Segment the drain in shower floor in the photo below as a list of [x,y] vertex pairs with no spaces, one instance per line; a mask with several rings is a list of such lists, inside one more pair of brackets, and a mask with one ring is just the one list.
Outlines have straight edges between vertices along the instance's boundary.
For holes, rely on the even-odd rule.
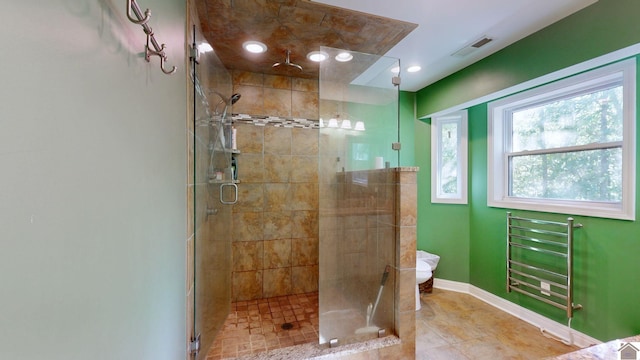
[[293,328],[293,325],[294,324],[286,322],[288,323],[283,323],[281,326],[282,329],[285,330],[289,330]]

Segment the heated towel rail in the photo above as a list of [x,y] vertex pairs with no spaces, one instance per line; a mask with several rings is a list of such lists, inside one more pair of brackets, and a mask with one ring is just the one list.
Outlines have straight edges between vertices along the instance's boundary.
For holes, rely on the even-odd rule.
[[573,230],[583,225],[574,223],[574,218],[568,217],[566,223],[535,219],[512,216],[511,212],[507,212],[507,292],[515,291],[566,311],[567,317],[572,318],[574,310],[582,309],[582,305],[573,305],[573,273],[572,268],[573,258]]

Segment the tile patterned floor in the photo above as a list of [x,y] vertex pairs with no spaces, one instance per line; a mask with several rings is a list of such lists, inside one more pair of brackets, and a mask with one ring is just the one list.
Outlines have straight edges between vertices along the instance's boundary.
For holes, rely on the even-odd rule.
[[[254,354],[274,349],[318,341],[318,292],[284,296],[248,301],[243,301],[232,303],[230,313],[225,323],[222,331],[215,340],[207,355],[206,360],[230,359],[240,356]],[[291,328],[285,329],[281,326],[286,323],[290,324]]]
[[[422,309],[416,313],[416,360],[462,360],[537,359],[556,356],[579,349],[543,336],[537,328],[513,316],[499,310],[470,295],[437,289],[430,294],[421,294]],[[318,293],[310,293],[233,303],[230,314],[225,323],[223,331],[213,343],[206,360],[230,359],[240,356],[260,353],[269,350],[318,341]],[[287,331],[280,327],[287,321],[294,326]]]
[[470,295],[437,289],[431,294],[421,294],[422,308],[416,315],[416,360],[427,360],[454,359],[458,360],[477,359],[495,360],[500,359],[537,359],[555,356],[577,350],[577,347],[569,346],[544,336],[539,329]]

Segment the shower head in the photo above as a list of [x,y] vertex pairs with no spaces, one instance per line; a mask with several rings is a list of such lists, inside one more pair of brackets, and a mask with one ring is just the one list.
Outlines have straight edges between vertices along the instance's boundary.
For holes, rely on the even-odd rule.
[[278,67],[282,65],[286,65],[297,68],[298,69],[301,71],[303,71],[303,70],[302,66],[290,62],[290,50],[287,50],[285,51],[286,55],[285,62],[283,63],[279,62],[272,65],[272,67]]
[[239,93],[235,93],[228,98],[226,96],[219,92],[215,90],[210,90],[210,92],[215,94],[222,99],[218,102],[221,103],[230,104],[234,104],[239,100],[241,96]]
[[211,90],[211,92],[217,95],[221,99],[216,105],[214,109],[214,113],[218,115],[218,106],[224,103],[225,105],[223,112],[223,114],[226,114],[227,107],[234,104],[240,99],[241,95],[238,93],[234,93],[231,97],[227,98],[219,92],[215,90]]
[[228,106],[234,104],[239,100],[241,96],[239,93],[235,93],[230,97],[226,103],[223,111],[222,116],[223,122],[226,117]]

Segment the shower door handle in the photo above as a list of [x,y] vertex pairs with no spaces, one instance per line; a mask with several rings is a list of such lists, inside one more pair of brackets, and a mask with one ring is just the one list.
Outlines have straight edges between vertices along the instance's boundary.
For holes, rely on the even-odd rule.
[[[233,183],[224,183],[220,185],[220,187],[219,194],[221,203],[227,205],[232,205],[237,203],[238,199],[238,189],[237,184]],[[224,198],[224,188],[226,187],[233,187],[234,189],[234,197],[233,201],[225,201]]]

